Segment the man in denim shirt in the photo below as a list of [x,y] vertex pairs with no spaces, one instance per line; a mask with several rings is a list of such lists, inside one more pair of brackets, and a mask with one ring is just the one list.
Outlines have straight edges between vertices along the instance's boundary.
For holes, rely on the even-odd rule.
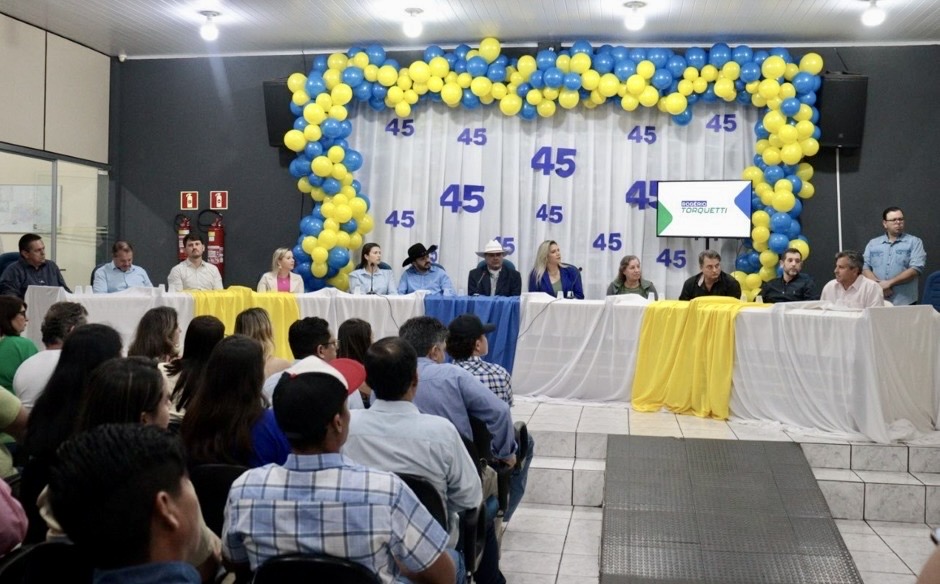
[[885,299],[896,306],[915,304],[918,300],[918,278],[924,268],[926,261],[926,253],[921,239],[904,232],[905,222],[903,211],[897,207],[888,207],[882,212],[885,234],[870,240],[864,251],[864,262],[863,275],[879,284],[883,291]]

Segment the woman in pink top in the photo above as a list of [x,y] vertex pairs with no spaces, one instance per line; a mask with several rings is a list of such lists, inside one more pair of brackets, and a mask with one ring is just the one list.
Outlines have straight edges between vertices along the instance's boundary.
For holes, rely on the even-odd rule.
[[304,285],[301,276],[292,272],[295,262],[291,248],[278,248],[273,254],[271,271],[262,275],[257,287],[257,292],[277,291],[281,292],[304,293]]

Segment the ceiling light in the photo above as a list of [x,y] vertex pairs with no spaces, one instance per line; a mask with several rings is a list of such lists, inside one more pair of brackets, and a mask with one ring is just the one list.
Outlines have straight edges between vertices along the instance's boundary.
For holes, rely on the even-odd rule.
[[207,19],[205,22],[200,28],[200,35],[204,41],[215,41],[219,35],[219,30],[214,22],[214,18],[220,16],[220,13],[215,11],[202,11],[198,12]]
[[886,20],[886,14],[884,10],[877,6],[877,0],[870,0],[870,4],[862,14],[861,19],[862,23],[867,26],[872,27],[881,25]]
[[644,15],[640,10],[646,6],[646,3],[641,1],[631,1],[624,4],[624,5],[629,11],[624,20],[624,26],[631,31],[637,31],[642,29],[646,23],[646,19]]
[[406,36],[410,38],[417,38],[422,34],[423,28],[422,22],[417,16],[424,12],[422,9],[413,7],[405,9],[405,11],[409,16],[403,23],[403,31]]

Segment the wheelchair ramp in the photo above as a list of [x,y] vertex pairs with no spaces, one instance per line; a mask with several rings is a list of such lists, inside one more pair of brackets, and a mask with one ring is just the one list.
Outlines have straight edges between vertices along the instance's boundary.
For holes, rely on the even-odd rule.
[[863,584],[798,443],[687,439],[610,435],[608,441],[600,566],[602,584],[693,583],[740,584]]

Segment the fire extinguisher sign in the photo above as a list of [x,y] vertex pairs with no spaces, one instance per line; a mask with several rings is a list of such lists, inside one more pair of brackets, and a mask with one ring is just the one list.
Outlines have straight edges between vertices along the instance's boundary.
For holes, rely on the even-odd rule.
[[180,191],[180,210],[197,210],[199,207],[199,191]]
[[209,191],[209,201],[210,199],[209,208],[212,210],[228,210],[228,190]]

